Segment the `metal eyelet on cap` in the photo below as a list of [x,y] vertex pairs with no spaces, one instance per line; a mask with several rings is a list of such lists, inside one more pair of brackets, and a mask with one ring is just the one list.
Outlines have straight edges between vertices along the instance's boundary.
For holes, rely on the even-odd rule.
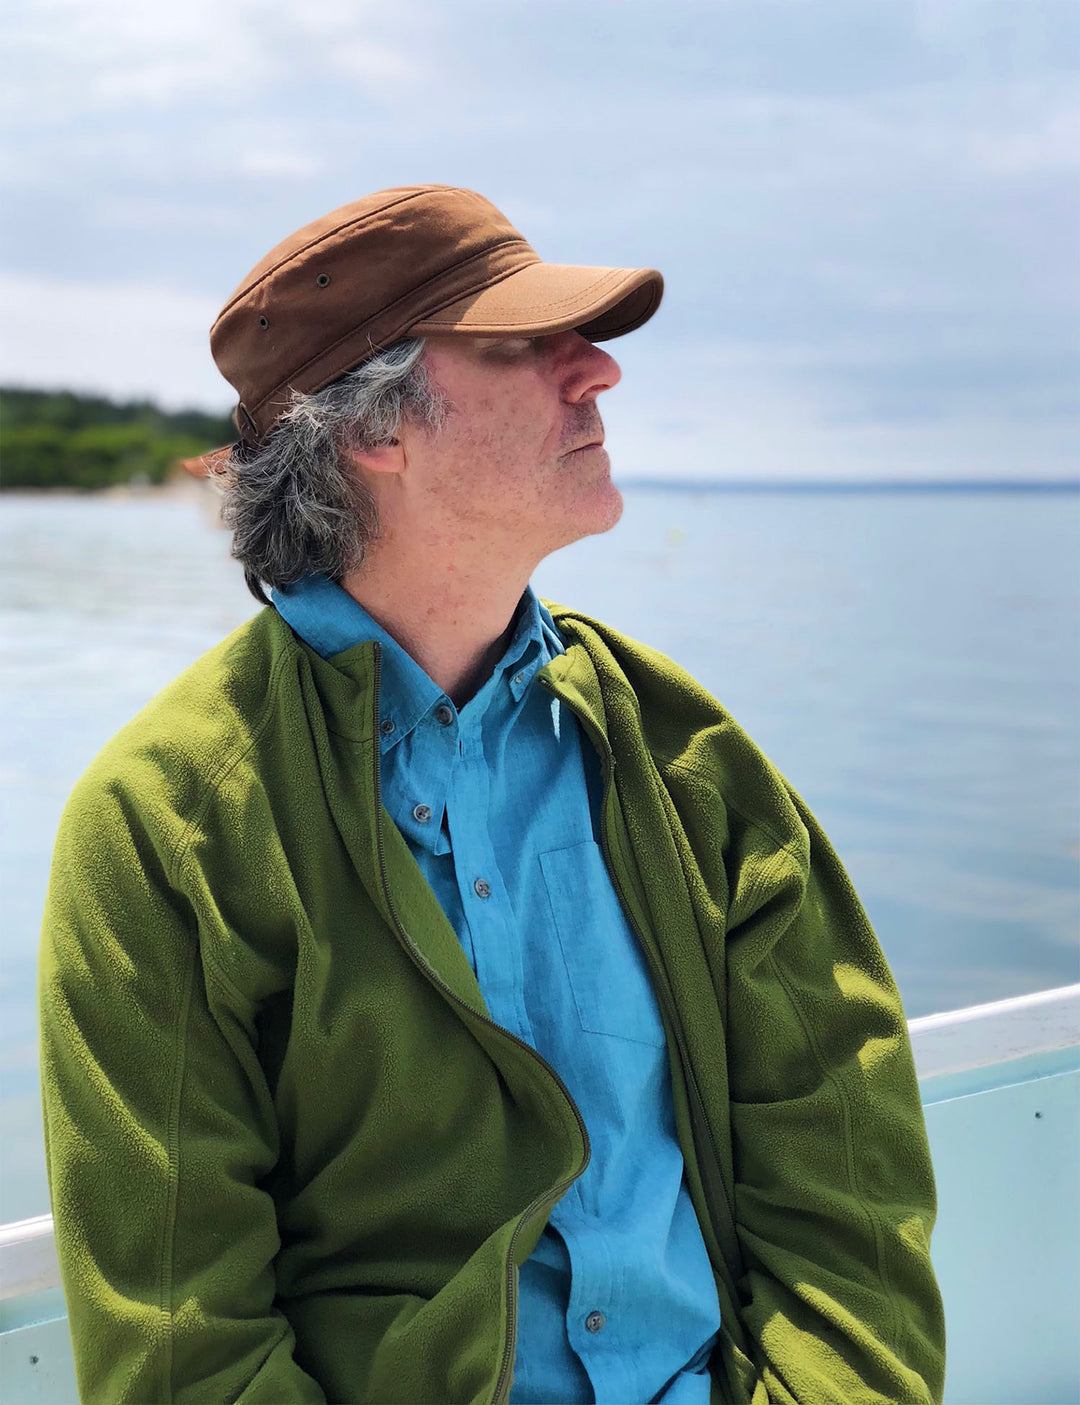
[[264,329],[268,328],[269,324],[268,320],[264,314],[259,317],[259,325]]
[[320,287],[326,287],[331,281],[330,275],[321,272],[316,278],[316,284]]

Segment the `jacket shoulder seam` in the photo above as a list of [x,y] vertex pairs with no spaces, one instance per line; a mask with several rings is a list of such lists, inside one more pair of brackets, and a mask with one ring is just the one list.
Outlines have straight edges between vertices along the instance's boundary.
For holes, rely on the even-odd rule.
[[[721,792],[720,797],[727,808],[739,816],[749,825],[765,834],[779,850],[784,852],[795,861],[802,872],[807,868],[805,854],[794,846],[794,841],[782,839],[771,827],[758,818],[748,814]],[[703,781],[714,784],[716,779],[702,768],[677,759],[673,759],[665,763],[664,769],[679,771],[694,776]]]
[[291,656],[291,649],[286,649],[271,670],[266,701],[247,742],[225,757],[214,774],[205,783],[205,787],[179,837],[169,862],[169,879],[175,885],[187,851],[193,840],[198,822],[205,814],[217,792],[229,774],[248,756],[258,743],[272,716],[280,674]]

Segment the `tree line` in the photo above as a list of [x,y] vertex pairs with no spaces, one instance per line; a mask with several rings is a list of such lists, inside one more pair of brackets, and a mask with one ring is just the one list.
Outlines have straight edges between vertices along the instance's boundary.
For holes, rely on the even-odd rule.
[[73,488],[90,490],[125,484],[161,484],[175,471],[179,459],[194,456],[237,438],[231,419],[194,410],[166,412],[150,401],[115,402],[105,397],[81,395],[65,391],[43,391],[0,386],[0,489]]

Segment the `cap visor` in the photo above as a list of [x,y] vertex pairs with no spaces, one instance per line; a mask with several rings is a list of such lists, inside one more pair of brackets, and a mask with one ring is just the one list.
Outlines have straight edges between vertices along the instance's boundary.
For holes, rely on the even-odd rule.
[[551,333],[576,328],[593,342],[616,337],[636,329],[650,318],[661,303],[663,278],[656,269],[620,269],[570,266],[536,262],[428,316],[408,330],[415,335],[459,333],[478,335],[535,334]]
[[211,477],[223,472],[234,446],[230,444],[207,451],[204,455],[180,460],[181,466],[189,473],[197,477]]

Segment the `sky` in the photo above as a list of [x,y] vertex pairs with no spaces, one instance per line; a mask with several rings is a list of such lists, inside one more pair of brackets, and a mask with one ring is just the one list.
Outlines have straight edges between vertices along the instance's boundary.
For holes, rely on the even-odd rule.
[[379,188],[433,181],[481,190],[550,262],[660,268],[667,282],[663,306],[647,327],[607,345],[623,366],[623,381],[601,401],[616,477],[719,479],[1044,479],[1076,476],[1080,433],[1080,7],[1076,0],[400,0],[186,0],[180,5],[134,4],[129,0],[9,0],[5,14],[0,239],[0,383],[88,391],[227,412],[236,399],[209,357],[208,327],[243,276],[278,240],[327,211]]

